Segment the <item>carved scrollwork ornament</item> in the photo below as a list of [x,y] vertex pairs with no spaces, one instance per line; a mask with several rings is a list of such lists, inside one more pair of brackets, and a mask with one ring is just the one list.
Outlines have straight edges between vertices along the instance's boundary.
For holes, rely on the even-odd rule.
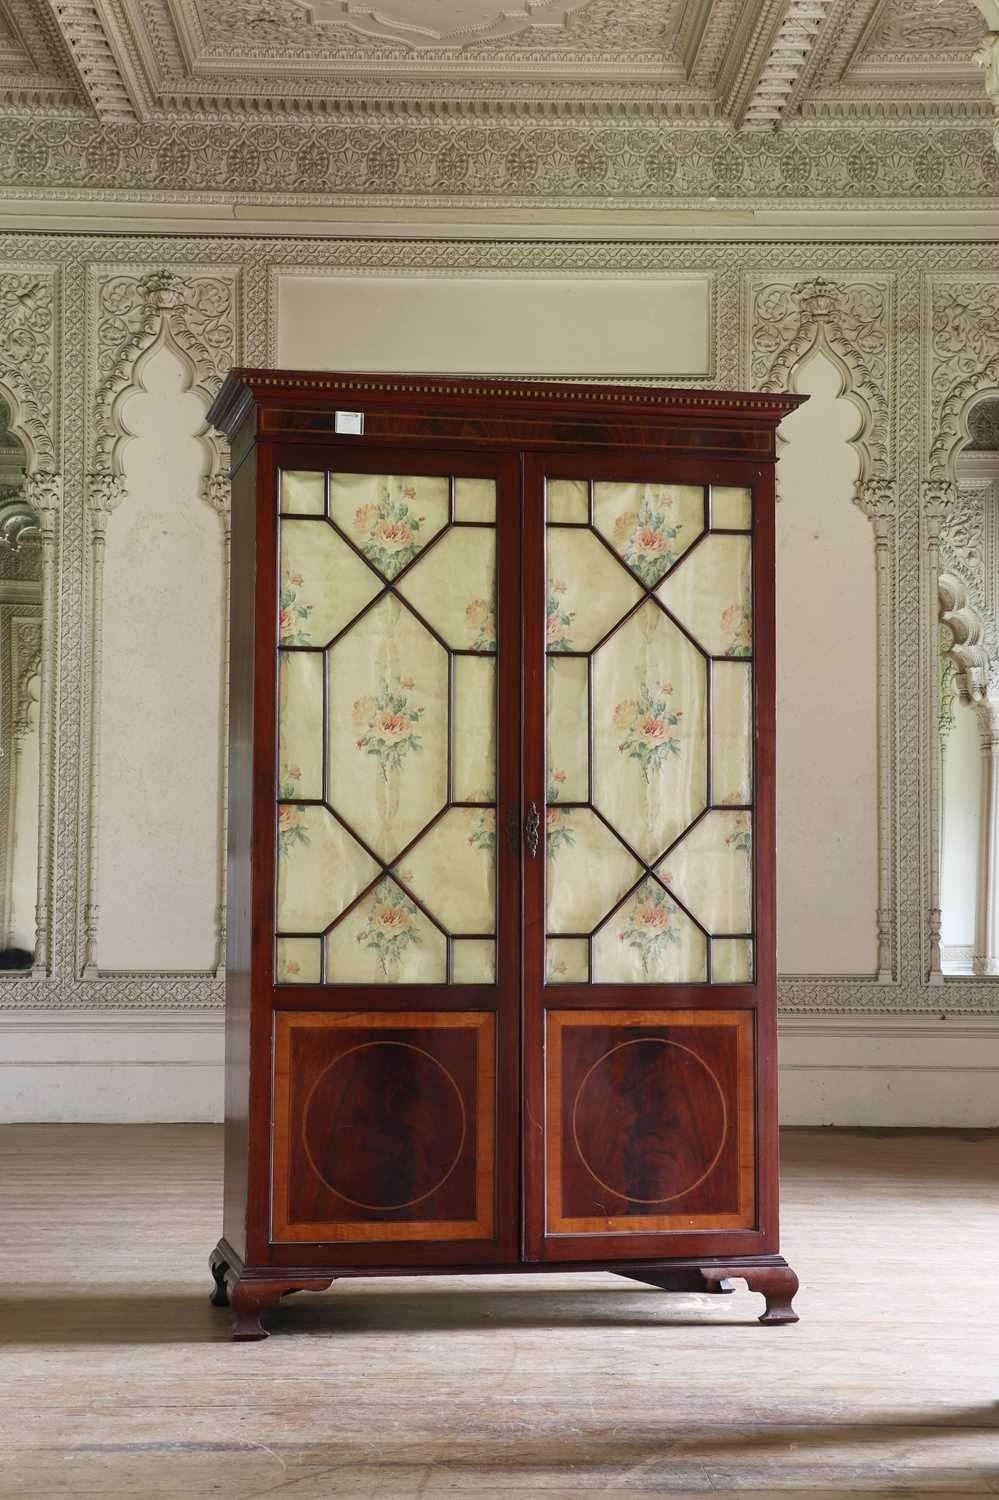
[[927,539],[930,546],[938,546],[942,528],[953,511],[956,503],[956,488],[953,481],[934,479],[922,482],[922,511],[926,526]]
[[995,149],[999,154],[999,30],[994,29],[989,31],[972,55],[972,60],[984,70],[986,90],[992,102],[994,116],[993,135]]

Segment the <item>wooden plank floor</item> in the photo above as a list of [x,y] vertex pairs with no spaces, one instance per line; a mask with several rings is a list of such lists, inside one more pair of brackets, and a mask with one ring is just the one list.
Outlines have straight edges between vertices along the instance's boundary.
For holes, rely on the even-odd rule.
[[228,1312],[209,1308],[206,1256],[219,1234],[221,1132],[206,1126],[114,1127],[28,1126],[0,1129],[5,1352],[0,1363],[0,1494],[23,1500],[61,1497],[316,1500],[320,1497],[555,1500],[695,1495],[798,1496],[999,1495],[999,1134],[786,1133],[784,1250],[802,1278],[798,1326],[767,1329],[755,1323],[763,1302],[743,1289],[726,1298],[666,1295],[608,1275],[345,1283],[323,1296],[297,1295],[272,1317],[273,1338],[250,1346],[227,1342]]

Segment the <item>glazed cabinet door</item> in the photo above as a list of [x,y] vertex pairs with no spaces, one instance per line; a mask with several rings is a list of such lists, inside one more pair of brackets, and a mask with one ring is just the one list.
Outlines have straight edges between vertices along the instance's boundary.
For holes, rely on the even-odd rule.
[[268,761],[270,821],[262,836],[273,850],[274,930],[258,935],[273,966],[272,1185],[269,1234],[274,1259],[398,1265],[511,1260],[517,1257],[517,1125],[520,961],[518,856],[519,796],[519,517],[517,464],[509,458],[343,445],[303,458],[301,448],[275,454],[274,735]]
[[564,1260],[759,1252],[766,1238],[770,1187],[759,1170],[761,1139],[771,1139],[775,1122],[758,1108],[757,1068],[770,1065],[773,1042],[772,735],[773,659],[771,480],[751,465],[648,455],[604,453],[532,459],[525,495],[525,795],[528,818],[541,832],[525,863],[525,1257]]

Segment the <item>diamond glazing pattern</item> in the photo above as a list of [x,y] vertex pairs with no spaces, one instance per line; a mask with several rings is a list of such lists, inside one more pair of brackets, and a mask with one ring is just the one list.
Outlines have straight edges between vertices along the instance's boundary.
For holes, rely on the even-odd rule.
[[[730,707],[716,730],[711,721],[715,674],[738,662],[748,678],[752,671],[751,492],[724,487],[716,502],[709,486],[670,484],[667,473],[656,483],[552,481],[548,514],[547,907],[549,983],[572,983],[584,972],[590,983],[695,983],[752,978],[752,862],[751,716]],[[715,944],[744,943],[738,971],[723,945],[719,975],[714,973]]]
[[492,983],[495,975],[496,883],[495,690],[496,626],[496,510],[494,481],[442,476],[290,471],[281,476],[279,647],[278,881],[276,967],[278,983]]

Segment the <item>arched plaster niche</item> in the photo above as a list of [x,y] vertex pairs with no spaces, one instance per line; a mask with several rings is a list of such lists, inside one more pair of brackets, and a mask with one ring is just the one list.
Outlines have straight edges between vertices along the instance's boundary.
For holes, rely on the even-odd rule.
[[196,369],[164,319],[156,337],[134,362],[130,383],[117,393],[112,408],[116,466],[123,492],[105,529],[100,634],[99,739],[96,830],[100,918],[100,970],[205,971],[216,967],[221,784],[218,746],[224,733],[222,684],[224,537],[218,516],[201,493],[213,459],[204,437],[206,400],[195,387]]
[[[11,744],[0,746],[5,762],[0,780],[0,828],[6,844],[2,857],[4,939],[34,951],[30,978],[46,980],[51,962],[53,797],[55,784],[53,716],[55,711],[55,664],[56,532],[62,499],[62,478],[55,468],[50,359],[41,354],[43,333],[51,330],[51,306],[37,277],[10,276],[11,285],[22,284],[21,308],[30,325],[13,328],[7,346],[0,342],[0,403],[6,411],[6,427],[23,449],[24,496],[5,505],[0,528],[7,543],[18,545],[31,535],[40,546],[37,601],[20,607],[0,606],[9,613],[21,615],[20,625],[29,632],[30,644],[23,639],[20,660],[9,657],[0,693],[16,736]],[[19,706],[14,697],[29,694],[23,722],[15,726]],[[6,970],[2,978],[23,983],[29,971]],[[15,886],[21,894],[14,913]],[[18,624],[8,619],[5,630]]]
[[876,574],[870,522],[854,501],[864,462],[858,445],[866,427],[864,411],[850,392],[849,372],[825,341],[820,341],[790,372],[789,386],[812,398],[783,423],[777,516],[779,884],[779,969],[789,975],[808,973],[870,975],[878,971],[878,634]]
[[[999,810],[997,806],[997,724],[999,720],[999,390],[955,391],[949,403],[949,451],[937,446],[947,474],[946,504],[939,532],[937,590],[944,665],[939,716],[939,957],[941,971],[996,975],[999,956],[996,939],[999,926]],[[973,937],[971,966],[964,962],[969,922]]]

